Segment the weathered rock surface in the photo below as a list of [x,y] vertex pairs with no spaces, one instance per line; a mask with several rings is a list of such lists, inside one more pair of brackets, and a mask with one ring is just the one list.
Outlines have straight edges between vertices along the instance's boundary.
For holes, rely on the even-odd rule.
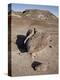
[[[48,40],[47,39],[48,39],[49,35],[46,32],[38,32],[37,30],[36,33],[33,34],[32,35],[31,34],[28,37],[27,41],[26,42],[27,49],[29,53],[37,52],[37,51],[41,50],[44,48],[48,45]],[[31,36],[30,36],[31,35]]]

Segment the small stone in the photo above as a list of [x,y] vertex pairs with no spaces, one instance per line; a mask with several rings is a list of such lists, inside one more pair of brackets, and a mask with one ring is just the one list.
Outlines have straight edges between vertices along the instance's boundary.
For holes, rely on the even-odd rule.
[[52,42],[52,40],[49,41]]
[[51,48],[52,48],[52,46],[48,46]]

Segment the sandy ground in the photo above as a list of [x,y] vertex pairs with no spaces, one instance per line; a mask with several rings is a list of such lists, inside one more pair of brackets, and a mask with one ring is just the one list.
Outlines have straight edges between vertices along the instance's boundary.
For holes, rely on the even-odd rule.
[[[11,22],[12,20],[11,27],[11,70],[12,76],[19,76],[34,75],[49,74],[57,74],[58,72],[58,26],[55,22],[54,24],[52,23],[48,23],[47,27],[45,24],[41,24],[41,26],[36,25],[36,26],[39,32],[40,31],[46,31],[47,33],[48,35],[49,33],[48,44],[44,49],[43,49],[37,52],[37,56],[33,59],[35,60],[32,59],[31,55],[25,52],[26,53],[21,53],[17,47],[16,43],[17,35],[26,35],[27,30],[30,28],[31,20],[25,19],[22,21],[22,18],[18,16],[13,15],[15,16],[13,16]],[[36,71],[34,71],[32,67],[31,66],[31,65],[33,61],[38,61],[42,63],[42,65],[38,67]],[[48,46],[52,46],[52,48],[51,48]],[[34,25],[31,25],[32,28]],[[52,40],[52,42],[49,41]]]

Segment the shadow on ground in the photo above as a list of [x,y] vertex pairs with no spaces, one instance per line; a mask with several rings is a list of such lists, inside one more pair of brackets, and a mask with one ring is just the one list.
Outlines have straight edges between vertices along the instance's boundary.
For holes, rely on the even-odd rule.
[[17,35],[16,44],[18,48],[22,53],[27,52],[27,48],[25,43],[24,45],[24,39],[25,41],[26,37],[25,35]]

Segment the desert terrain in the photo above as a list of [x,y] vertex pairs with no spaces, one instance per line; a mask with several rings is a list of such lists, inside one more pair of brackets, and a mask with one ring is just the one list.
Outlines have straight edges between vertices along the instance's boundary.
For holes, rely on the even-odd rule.
[[[8,23],[9,26],[7,27],[9,28],[8,31],[8,38],[9,40],[8,45],[10,46],[9,48],[11,47],[11,49],[9,49],[8,57],[9,60],[8,63],[10,66],[8,67],[11,67],[10,71],[12,76],[20,76],[35,75],[40,75],[44,74],[42,75],[51,74],[57,74],[58,72],[58,17],[57,17],[50,12],[46,10],[26,10],[22,12],[16,12],[12,11],[10,14],[9,12],[8,19],[9,20],[11,16],[11,23]],[[47,42],[46,46],[45,46],[39,50],[36,51],[36,48],[33,53],[35,54],[31,55],[28,52],[24,51],[20,51],[17,44],[16,45],[17,37],[23,35],[21,36],[26,36],[26,34],[29,29],[34,29],[32,28],[36,28],[37,31],[40,32],[46,33],[47,37],[47,40],[45,36],[44,35],[44,40],[42,44],[44,43],[44,45],[46,41]],[[39,66],[38,66],[36,70],[33,69],[31,65],[34,62],[32,61],[37,61],[41,63],[43,63]],[[40,42],[40,40],[35,40],[35,42]],[[10,28],[11,25],[11,30]]]

